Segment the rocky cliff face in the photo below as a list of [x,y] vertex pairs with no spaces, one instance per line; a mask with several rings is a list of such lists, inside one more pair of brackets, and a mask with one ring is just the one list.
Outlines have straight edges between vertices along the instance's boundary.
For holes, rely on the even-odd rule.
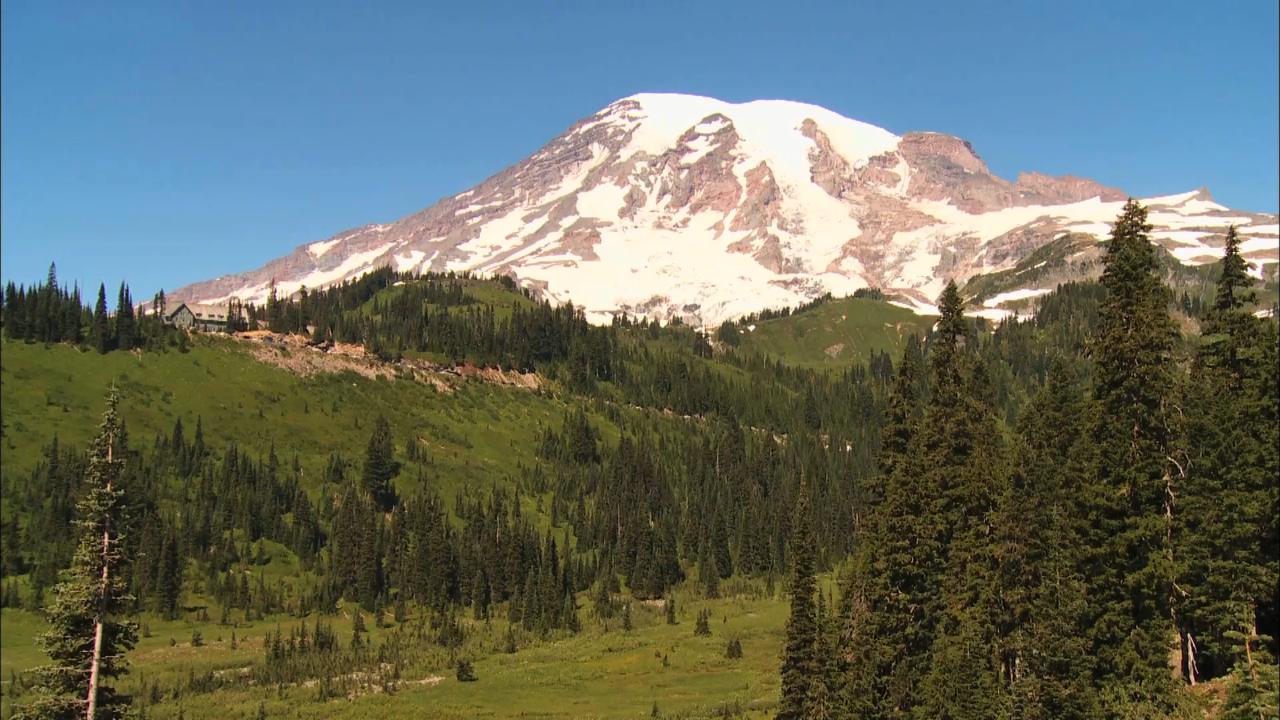
[[[625,98],[582,120],[528,158],[464,192],[391,224],[367,225],[303,247],[256,270],[191,285],[170,293],[174,299],[219,302],[231,296],[261,302],[273,280],[282,294],[328,285],[388,264],[403,271],[449,270],[508,275],[556,300],[571,300],[600,322],[619,312],[665,318],[677,316],[708,324],[768,307],[797,304],[825,291],[843,295],[865,286],[878,286],[925,310],[946,281],[1009,268],[1040,246],[1067,231],[1104,238],[1126,195],[1084,178],[1025,173],[1012,182],[993,175],[967,141],[937,133],[910,133],[900,136],[811,105],[777,100],[732,104],[702,97],[646,94]],[[1240,225],[1248,257],[1260,266],[1276,267],[1277,216],[1229,210],[1201,191],[1147,200],[1157,240],[1186,263],[1210,262],[1221,254],[1222,236],[1228,224]]]

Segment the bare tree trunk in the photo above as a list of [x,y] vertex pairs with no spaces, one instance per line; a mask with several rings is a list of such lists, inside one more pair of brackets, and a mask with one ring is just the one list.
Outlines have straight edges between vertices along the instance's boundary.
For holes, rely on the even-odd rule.
[[1186,650],[1185,655],[1187,666],[1187,679],[1190,686],[1194,688],[1197,684],[1198,680],[1198,666],[1196,657],[1197,653],[1197,646],[1193,635],[1189,631],[1186,636]]
[[[90,670],[87,704],[86,720],[94,720],[96,713],[98,682],[103,640],[103,627],[105,616],[105,603],[109,578],[110,526],[109,516],[104,519],[104,528],[102,537],[101,558],[102,565],[101,580],[98,601],[98,609],[95,619],[95,635]],[[109,438],[107,453],[108,464],[112,461],[114,438]],[[108,481],[106,490],[111,491],[111,483]]]
[[[1245,639],[1245,646],[1246,660],[1252,682],[1255,688],[1258,683],[1258,678],[1256,666],[1253,660],[1251,648],[1252,641],[1257,637],[1256,614],[1251,609],[1249,627],[1249,632]],[[1266,720],[1265,711],[1259,708],[1259,720]]]

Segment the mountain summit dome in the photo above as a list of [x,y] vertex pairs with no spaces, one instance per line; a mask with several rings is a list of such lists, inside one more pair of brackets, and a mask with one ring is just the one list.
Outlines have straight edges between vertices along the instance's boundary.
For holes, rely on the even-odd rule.
[[[945,282],[1013,268],[1035,251],[1065,234],[1103,239],[1127,195],[1086,178],[1025,173],[1012,182],[994,175],[967,141],[937,132],[894,133],[811,104],[776,99],[734,103],[692,95],[644,93],[623,98],[578,122],[530,156],[467,190],[398,221],[361,227],[303,246],[259,269],[187,286],[170,294],[176,300],[223,302],[231,296],[261,302],[274,278],[279,293],[328,285],[388,265],[402,271],[458,271],[508,275],[543,296],[582,305],[592,320],[605,321],[619,313],[664,319],[678,316],[707,325],[767,308],[799,304],[827,292],[842,296],[872,285],[896,296],[901,303],[926,312]],[[1218,258],[1227,225],[1240,225],[1247,257],[1257,264],[1277,262],[1277,221],[1274,215],[1234,211],[1212,201],[1205,190],[1149,199],[1155,239],[1183,263],[1200,264]]]

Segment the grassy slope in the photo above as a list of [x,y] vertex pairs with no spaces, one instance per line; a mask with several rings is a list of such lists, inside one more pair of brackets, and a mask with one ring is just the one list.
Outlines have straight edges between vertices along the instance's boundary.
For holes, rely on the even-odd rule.
[[[419,438],[430,455],[429,479],[446,498],[465,484],[499,482],[514,475],[518,459],[531,457],[537,427],[543,423],[559,423],[563,406],[541,393],[474,382],[461,384],[454,393],[443,393],[426,384],[403,381],[371,380],[351,374],[304,377],[256,361],[230,341],[203,337],[190,353],[98,354],[62,346],[48,347],[5,341],[0,348],[0,399],[3,405],[3,474],[28,472],[55,431],[63,443],[83,447],[95,429],[107,390],[114,381],[122,392],[122,410],[134,443],[147,448],[157,432],[170,433],[175,417],[182,416],[190,439],[198,416],[202,418],[207,445],[219,450],[233,441],[253,453],[266,453],[272,444],[299,454],[305,478],[320,478],[327,456],[336,450],[359,466],[373,419],[379,414],[387,415],[402,449],[411,436]],[[412,489],[417,474],[409,468],[398,480],[404,490]]]
[[845,298],[831,301],[797,314],[756,323],[755,331],[743,331],[740,352],[758,352],[791,365],[813,368],[843,369],[856,362],[866,361],[872,350],[888,351],[895,355],[899,353],[905,338],[911,334],[923,335],[933,323],[933,318],[925,317],[883,301],[857,298]]
[[[296,450],[306,478],[319,478],[329,453],[339,451],[359,467],[372,418],[386,413],[402,449],[412,436],[420,439],[431,457],[426,481],[448,501],[466,484],[508,484],[520,464],[532,463],[538,425],[560,423],[567,401],[552,394],[470,382],[447,394],[413,381],[370,380],[351,374],[305,378],[256,361],[234,342],[205,336],[187,353],[99,354],[58,346],[0,343],[0,391],[4,477],[28,472],[55,431],[63,443],[83,447],[96,427],[106,389],[114,382],[123,392],[122,410],[136,445],[147,447],[156,433],[168,433],[180,414],[191,438],[197,416],[202,417],[207,444],[218,449],[233,441],[251,452],[265,454],[273,441],[288,454]],[[465,652],[476,658],[477,684],[457,683],[448,656],[434,651],[407,669],[401,690],[392,697],[370,693],[351,701],[314,702],[315,688],[225,690],[152,707],[150,717],[175,717],[180,703],[187,718],[251,717],[263,700],[270,716],[315,718],[408,717],[634,717],[647,715],[655,701],[663,712],[702,717],[729,703],[765,717],[776,702],[778,661],[786,612],[785,597],[758,594],[705,602],[693,590],[678,593],[681,624],[666,626],[657,607],[635,606],[635,631],[624,635],[616,618],[609,633],[590,615],[588,598],[579,598],[586,630],[580,636],[541,641],[528,637],[516,655],[498,653],[507,624],[473,624]],[[846,298],[791,317],[764,322],[744,337],[743,348],[809,367],[842,368],[878,349],[896,350],[907,333],[923,331],[929,321],[883,302]],[[298,620],[282,616],[246,625],[237,612],[239,648],[229,649],[230,628],[218,626],[215,607],[208,622],[197,622],[193,611],[175,622],[144,615],[151,633],[130,656],[135,667],[126,688],[143,680],[169,687],[192,673],[242,668],[262,657],[262,637],[278,623],[286,629]],[[4,640],[0,660],[2,678],[44,662],[33,641],[44,625],[35,614],[6,608],[0,618]],[[256,572],[301,583],[296,559],[283,547],[267,542],[272,562]],[[469,284],[468,291],[498,305],[521,301],[501,288]],[[715,618],[712,638],[693,637],[694,616],[706,603]],[[722,656],[729,638],[742,640],[746,657],[732,662]],[[594,419],[608,443],[617,441],[617,427],[598,415]],[[402,491],[413,491],[416,471],[409,467],[397,481]],[[344,642],[351,636],[349,615],[333,621]],[[199,628],[207,645],[193,649],[189,638]],[[205,606],[205,598],[188,592],[186,607]],[[741,376],[742,370],[711,361],[717,371]],[[836,342],[846,346],[835,358],[824,352]],[[444,679],[435,684],[407,682],[437,675]],[[538,499],[526,496],[526,510],[532,511]]]
[[[471,382],[448,394],[411,381],[370,380],[350,374],[306,378],[257,362],[232,341],[203,337],[189,353],[99,354],[58,346],[0,343],[0,400],[3,404],[3,475],[27,473],[54,431],[66,443],[83,447],[96,427],[105,391],[114,382],[123,392],[122,410],[136,445],[146,447],[156,432],[168,433],[176,416],[182,415],[190,438],[197,415],[203,418],[206,441],[215,448],[233,441],[252,452],[265,453],[273,440],[282,448],[297,449],[306,477],[318,478],[328,454],[336,449],[359,464],[373,415],[387,413],[402,448],[410,433],[422,439],[431,454],[428,482],[447,499],[467,483],[503,483],[515,475],[518,464],[532,462],[537,425],[561,422],[566,402],[548,394]],[[663,624],[658,609],[637,608],[634,634],[604,633],[592,622],[583,636],[533,646],[515,656],[495,654],[506,625],[476,626],[471,643],[482,683],[457,684],[443,655],[410,672],[445,675],[442,685],[409,685],[393,698],[370,695],[355,702],[313,703],[314,689],[286,690],[283,701],[270,692],[225,691],[184,700],[185,717],[224,717],[229,705],[248,717],[262,699],[282,711],[287,705],[304,717],[413,717],[438,714],[503,716],[521,709],[565,717],[644,714],[656,699],[663,708],[695,711],[725,702],[771,702],[776,692],[776,660],[785,603],[774,599],[716,601],[716,616],[731,618],[710,640],[691,636],[696,600],[682,610],[683,623],[674,629]],[[261,657],[261,637],[278,622],[287,628],[292,618],[274,618],[237,628],[241,647],[229,649],[230,628],[218,626],[215,607],[209,622],[196,622],[193,611],[175,622],[144,615],[152,634],[132,654],[134,670],[130,680],[174,684],[189,673],[242,667]],[[7,608],[0,617],[0,677],[45,662],[33,641],[44,625],[35,614]],[[272,563],[255,571],[301,583],[295,557],[282,547],[267,542]],[[729,631],[745,642],[747,659],[730,662],[721,657]],[[606,419],[595,417],[606,438],[616,442],[616,429]],[[191,630],[200,629],[207,643],[203,648],[190,647]],[[157,707],[151,717],[174,716],[177,703]],[[188,608],[206,605],[205,599],[189,592],[183,602]],[[564,691],[568,684],[584,688],[567,704]],[[336,622],[341,637],[349,637],[349,618]],[[414,473],[408,470],[398,481],[408,491]],[[663,669],[656,649],[670,656],[671,666]],[[526,497],[531,512],[538,499]]]

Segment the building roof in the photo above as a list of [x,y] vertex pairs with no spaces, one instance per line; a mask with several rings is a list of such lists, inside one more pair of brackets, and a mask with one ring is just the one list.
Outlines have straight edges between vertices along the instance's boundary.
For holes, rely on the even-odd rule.
[[172,320],[184,307],[191,311],[197,321],[227,322],[228,305],[222,304],[182,303],[168,315],[168,319]]

